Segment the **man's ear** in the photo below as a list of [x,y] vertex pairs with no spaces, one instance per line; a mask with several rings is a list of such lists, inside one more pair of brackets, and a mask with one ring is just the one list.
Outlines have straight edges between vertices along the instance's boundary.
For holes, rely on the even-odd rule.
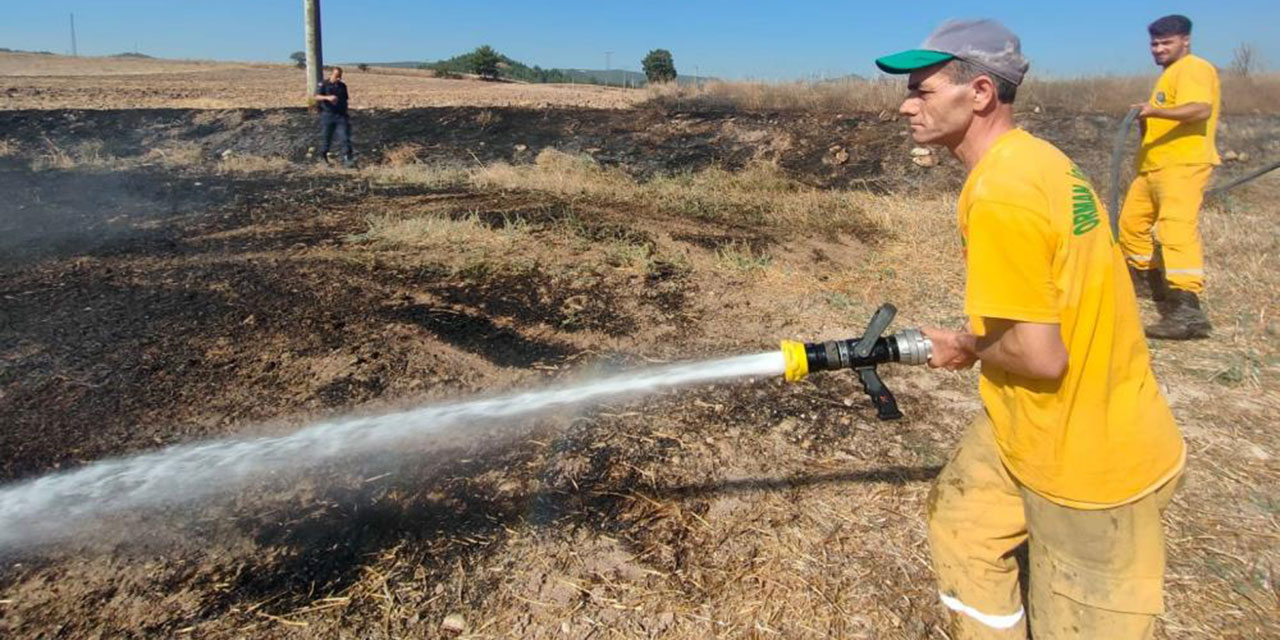
[[972,81],[970,85],[974,93],[974,111],[978,113],[984,113],[995,107],[998,103],[997,87],[994,81],[986,75],[980,75]]

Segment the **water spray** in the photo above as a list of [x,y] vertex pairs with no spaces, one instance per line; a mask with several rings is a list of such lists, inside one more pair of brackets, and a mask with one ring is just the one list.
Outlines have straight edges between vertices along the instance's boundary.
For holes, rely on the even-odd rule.
[[194,502],[217,493],[232,491],[256,477],[312,469],[323,463],[400,449],[431,435],[471,428],[503,425],[562,410],[689,385],[742,378],[783,375],[787,381],[798,381],[812,372],[853,368],[884,421],[901,417],[894,397],[877,374],[877,365],[888,362],[920,365],[928,360],[932,344],[916,329],[882,337],[897,310],[886,303],[876,312],[861,339],[808,343],[784,341],[780,351],[659,367],[609,376],[586,382],[481,399],[434,405],[388,414],[327,420],[278,437],[234,438],[171,446],[160,450],[106,460],[0,487],[0,551],[48,543],[84,534],[95,522],[119,513]]

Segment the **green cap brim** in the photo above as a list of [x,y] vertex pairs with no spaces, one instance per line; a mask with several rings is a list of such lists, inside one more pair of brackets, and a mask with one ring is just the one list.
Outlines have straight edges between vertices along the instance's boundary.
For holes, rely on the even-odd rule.
[[923,68],[931,66],[954,59],[954,55],[938,51],[922,50],[909,50],[878,58],[875,62],[878,68],[887,73],[894,74],[905,74]]

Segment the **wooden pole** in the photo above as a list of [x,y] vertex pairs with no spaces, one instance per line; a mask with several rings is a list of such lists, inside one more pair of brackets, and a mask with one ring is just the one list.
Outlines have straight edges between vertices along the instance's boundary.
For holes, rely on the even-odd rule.
[[305,34],[306,74],[308,101],[313,96],[319,84],[322,80],[323,69],[321,35],[321,24],[319,0],[303,0],[304,8]]

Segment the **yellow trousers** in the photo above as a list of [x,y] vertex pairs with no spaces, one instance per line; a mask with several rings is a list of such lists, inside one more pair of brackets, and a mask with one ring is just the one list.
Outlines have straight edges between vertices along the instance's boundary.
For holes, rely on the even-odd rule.
[[1119,218],[1120,244],[1129,264],[1140,270],[1154,269],[1155,240],[1161,245],[1166,278],[1170,286],[1198,294],[1203,291],[1204,281],[1203,251],[1198,231],[1198,215],[1205,188],[1212,174],[1212,164],[1176,165],[1141,173],[1136,177],[1127,193]]
[[[1035,640],[1080,639],[1152,639],[1156,616],[1163,612],[1164,537],[1160,518],[1182,476],[1173,479],[1154,492],[1132,503],[1104,510],[1078,510],[1058,505],[1021,486],[1008,472],[999,457],[989,419],[984,414],[968,429],[954,457],[940,473],[928,501],[930,546],[942,601],[950,612],[954,639],[1027,639],[1028,626]],[[1015,551],[1024,541],[1028,543],[1030,578],[1024,610]]]

